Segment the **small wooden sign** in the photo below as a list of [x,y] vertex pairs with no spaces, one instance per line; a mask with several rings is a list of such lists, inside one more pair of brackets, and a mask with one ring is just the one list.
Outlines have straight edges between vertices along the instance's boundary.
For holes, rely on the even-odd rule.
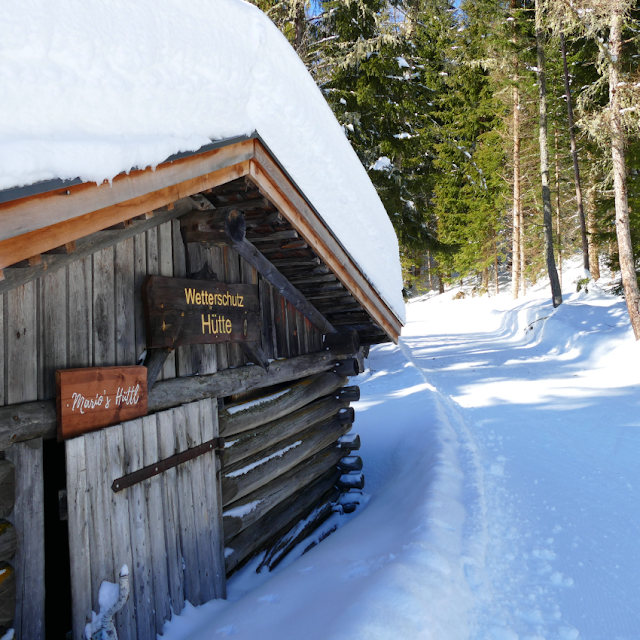
[[147,414],[147,368],[143,366],[126,366],[122,367],[103,367],[56,370],[58,435],[59,442],[88,432],[143,416]]
[[149,276],[143,286],[143,296],[147,325],[147,347],[174,347],[182,345],[256,341],[260,339],[260,312],[258,285],[233,284],[156,276]]

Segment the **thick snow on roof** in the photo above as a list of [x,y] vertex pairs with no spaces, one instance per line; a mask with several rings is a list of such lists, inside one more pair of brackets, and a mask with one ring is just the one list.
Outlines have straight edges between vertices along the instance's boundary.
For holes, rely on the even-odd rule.
[[395,313],[405,319],[397,239],[378,195],[318,88],[285,38],[258,9],[240,0],[139,0],[135,2],[71,0],[4,0],[0,5],[0,190],[56,178],[102,182],[123,171],[157,165],[175,152],[195,150],[215,139],[224,139],[257,131]]

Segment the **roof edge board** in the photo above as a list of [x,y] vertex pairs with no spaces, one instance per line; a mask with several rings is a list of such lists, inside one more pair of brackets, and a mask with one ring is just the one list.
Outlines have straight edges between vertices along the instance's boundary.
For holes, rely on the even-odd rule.
[[[6,189],[0,190],[0,204],[6,203],[36,195],[40,195],[68,187],[74,186],[85,183],[81,178],[77,177],[72,179],[65,179],[55,178],[38,182],[28,185],[12,187]],[[209,144],[204,145],[195,151],[190,151],[180,152],[173,154],[161,162],[157,166],[204,153],[217,149],[253,139],[260,139],[255,130],[251,135],[242,135],[213,141]],[[122,171],[119,175],[124,175],[132,171],[136,171],[141,170],[137,167],[131,167],[128,172]],[[143,169],[149,169],[149,166]]]

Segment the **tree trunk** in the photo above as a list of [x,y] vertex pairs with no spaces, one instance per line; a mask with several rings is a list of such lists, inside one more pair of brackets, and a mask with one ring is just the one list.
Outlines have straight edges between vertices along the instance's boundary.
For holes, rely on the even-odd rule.
[[562,288],[562,239],[560,213],[560,177],[559,154],[559,138],[557,124],[554,129],[555,173],[556,206],[556,227],[557,243],[558,269],[560,285]]
[[300,55],[303,48],[306,25],[305,6],[305,0],[295,0],[295,4],[293,8],[294,14],[294,40],[293,45],[296,52]]
[[494,230],[494,264],[495,286],[495,292],[497,296],[499,293],[499,276],[498,265],[499,267],[498,261],[497,238]]
[[547,268],[550,280],[553,307],[557,307],[562,303],[562,296],[553,251],[553,239],[551,195],[549,183],[549,160],[547,134],[547,106],[544,37],[542,22],[542,15],[541,0],[536,0],[535,4],[536,20],[536,40],[539,95],[539,127],[540,163],[542,190],[543,214],[545,238],[545,249]]
[[517,299],[519,294],[520,283],[522,268],[520,257],[521,253],[521,193],[520,170],[520,124],[519,101],[519,91],[517,86],[513,86],[513,93],[513,200],[513,236],[512,259],[512,295],[513,299]]
[[520,266],[522,295],[526,295],[526,284],[525,271],[526,267],[525,248],[525,230],[524,213],[521,202],[520,204],[520,212],[519,216],[520,222]]
[[599,264],[598,245],[596,239],[597,230],[595,216],[595,185],[587,190],[587,206],[586,217],[588,236],[587,235],[588,243],[590,273],[593,279],[597,281],[600,277]]
[[579,164],[575,135],[573,111],[566,54],[566,45],[564,35],[561,33],[561,47],[563,62],[565,95],[567,106],[571,151],[573,163],[577,208],[581,232],[583,259],[583,265],[585,269],[589,270],[589,252],[585,218],[583,204]]
[[626,177],[625,144],[625,136],[621,120],[619,91],[618,86],[620,79],[620,60],[622,45],[622,29],[623,17],[621,9],[617,7],[612,10],[609,39],[610,64],[609,71],[609,95],[611,139],[616,217],[616,226],[622,282],[630,319],[636,340],[640,339],[640,312],[639,308],[640,294],[637,282],[630,227]]

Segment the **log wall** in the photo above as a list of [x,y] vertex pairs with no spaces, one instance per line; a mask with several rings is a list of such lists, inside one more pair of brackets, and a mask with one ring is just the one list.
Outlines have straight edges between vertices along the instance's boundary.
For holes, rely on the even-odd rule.
[[[352,428],[354,413],[349,400],[359,398],[357,387],[343,388],[349,379],[332,372],[325,372],[303,379],[260,398],[225,407],[219,416],[220,432],[226,440],[221,459],[223,463],[221,478],[226,571],[230,574],[260,552],[267,551],[260,567],[273,568],[298,543],[308,536],[331,515],[345,489],[363,487],[362,462],[357,456],[348,455],[360,446],[357,438],[350,436],[342,441]],[[300,521],[305,518],[305,524],[301,528]]]

